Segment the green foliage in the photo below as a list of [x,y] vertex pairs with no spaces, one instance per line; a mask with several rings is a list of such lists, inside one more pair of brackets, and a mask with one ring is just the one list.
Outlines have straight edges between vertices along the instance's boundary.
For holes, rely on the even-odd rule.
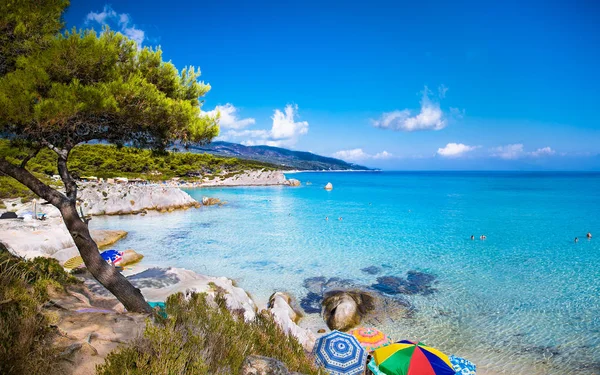
[[219,134],[216,119],[201,115],[199,98],[210,90],[210,86],[198,81],[200,72],[191,67],[178,71],[171,63],[162,61],[161,49],[138,48],[134,42],[123,35],[106,28],[99,36],[92,30],[71,30],[52,38],[46,48],[38,52],[22,56],[16,61],[16,69],[0,78],[0,131],[33,146],[43,141],[62,149],[68,149],[80,143],[92,140],[106,140],[115,144],[129,144],[161,150],[173,141],[206,143]]
[[160,323],[149,323],[142,338],[109,354],[104,365],[98,366],[97,374],[102,375],[131,374],[129,375],[154,374],[170,374],[203,374],[226,375],[239,373],[242,362],[247,356],[252,354],[272,357],[284,362],[290,371],[296,371],[306,374],[319,374],[319,370],[314,367],[312,359],[307,356],[302,347],[295,338],[285,334],[277,325],[270,314],[261,314],[252,322],[246,323],[240,314],[232,314],[227,310],[225,300],[221,297],[216,298],[216,307],[207,301],[205,294],[193,294],[188,300],[180,293],[168,297],[166,310],[169,317]]
[[19,197],[26,200],[30,200],[35,198],[35,194],[29,189],[12,178],[10,177],[0,176],[0,199],[15,198]]
[[61,15],[69,4],[69,0],[2,0],[0,4],[0,77],[9,72],[14,70],[18,57],[46,48],[50,43],[53,36],[58,33],[63,26]]
[[25,261],[11,255],[0,243],[0,374],[37,374],[50,373],[54,366],[56,351],[50,344],[52,333],[48,320],[42,312],[41,307],[48,299],[48,288],[60,289],[69,284],[78,283],[77,279],[66,273],[56,260],[44,258],[36,258],[30,261]]
[[[169,179],[173,177],[183,177],[187,172],[214,173],[221,170],[228,171],[229,175],[245,170],[260,169],[274,170],[278,166],[259,162],[230,158],[218,157],[208,154],[197,154],[184,152],[154,153],[149,150],[98,144],[94,145],[82,144],[72,150],[68,165],[71,172],[81,177],[92,176],[106,178],[117,177],[142,178],[156,180]],[[47,176],[59,173],[57,169],[56,156],[52,151],[44,149],[34,158],[28,162],[28,169],[48,184],[55,183]],[[0,198],[21,197],[25,196],[30,197],[35,196],[27,188],[10,178],[0,176]],[[27,155],[25,151],[11,146],[10,142],[0,139],[0,156],[15,164],[19,164]]]

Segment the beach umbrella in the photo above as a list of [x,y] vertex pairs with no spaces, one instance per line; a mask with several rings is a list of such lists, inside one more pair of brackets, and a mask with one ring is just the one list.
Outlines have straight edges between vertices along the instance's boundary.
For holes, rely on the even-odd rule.
[[121,262],[123,258],[123,252],[117,250],[111,249],[112,250],[108,250],[104,251],[100,254],[105,261],[112,265],[117,265],[117,263]]
[[436,349],[427,346],[420,342],[415,342],[404,340],[378,349],[373,352],[373,357],[379,371],[384,374],[389,375],[411,375],[415,374],[422,375],[454,375],[455,371],[450,361],[448,356]]
[[350,331],[349,334],[350,334],[357,338],[357,339],[367,352],[371,352],[381,347],[391,344],[392,342],[390,338],[382,332],[374,328],[361,327]]
[[450,355],[449,358],[457,375],[476,375],[476,365],[472,363],[472,362],[468,360],[454,355]]
[[356,375],[363,374],[367,355],[365,350],[354,336],[337,331],[332,332],[319,338],[316,343],[313,351],[317,365],[324,367],[330,375]]

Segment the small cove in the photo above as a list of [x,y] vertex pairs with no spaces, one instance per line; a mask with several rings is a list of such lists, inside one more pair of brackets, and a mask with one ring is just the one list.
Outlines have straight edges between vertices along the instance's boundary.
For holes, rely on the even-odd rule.
[[[406,279],[409,272],[416,271],[435,276],[430,293],[401,294],[416,310],[410,319],[395,319],[380,328],[396,339],[419,339],[446,352],[464,356],[476,362],[481,370],[493,373],[529,374],[533,373],[594,374],[600,371],[600,205],[600,174],[542,173],[533,174],[500,172],[404,173],[384,172],[380,173],[301,173],[288,176],[303,181],[302,187],[252,187],[187,189],[196,200],[208,195],[227,201],[226,205],[144,216],[98,217],[91,221],[92,229],[122,229],[129,232],[128,237],[117,244],[119,248],[133,248],[145,255],[144,264],[181,267],[201,273],[232,278],[261,302],[275,291],[288,291],[299,301],[309,294],[305,280],[318,277],[348,279],[354,284],[370,287],[379,283],[378,278],[387,276]],[[597,239],[585,240],[586,231],[598,232]],[[322,186],[331,181],[335,188],[328,193]],[[468,239],[472,236],[487,235],[486,241]],[[572,242],[579,235],[580,243]]]

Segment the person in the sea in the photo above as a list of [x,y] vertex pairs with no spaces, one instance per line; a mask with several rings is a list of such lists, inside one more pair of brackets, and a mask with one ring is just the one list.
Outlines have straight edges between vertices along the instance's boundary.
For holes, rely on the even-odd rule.
[[480,240],[485,240],[487,237],[485,235],[481,235],[480,238]]
[[328,221],[328,216],[326,216],[325,220]]
[[586,236],[589,240],[590,238],[591,240],[592,236],[591,232],[588,232]]
[[471,235],[470,239],[473,240],[474,240],[474,235]]
[[574,242],[577,243],[578,241],[578,237],[575,237]]
[[337,220],[342,221],[343,220],[342,217],[338,217],[340,218]]

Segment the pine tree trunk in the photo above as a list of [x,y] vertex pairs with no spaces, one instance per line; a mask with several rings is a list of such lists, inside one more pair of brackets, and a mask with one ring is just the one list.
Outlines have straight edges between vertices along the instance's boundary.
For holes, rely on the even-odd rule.
[[22,183],[40,197],[46,200],[59,209],[65,224],[75,243],[87,268],[94,277],[120,301],[129,312],[143,312],[148,313],[153,310],[145,300],[139,289],[135,288],[127,279],[101,257],[97,245],[91,236],[87,225],[79,216],[76,209],[75,199],[69,199],[64,195],[43,183],[24,168],[12,164],[0,157],[0,171]]
[[151,312],[152,310],[142,295],[139,289],[135,288],[128,280],[111,265],[108,264],[100,255],[97,245],[91,236],[87,225],[80,219],[76,209],[75,203],[70,203],[61,207],[60,211],[66,226],[74,241],[87,268],[97,281],[112,293],[125,307],[129,312]]

